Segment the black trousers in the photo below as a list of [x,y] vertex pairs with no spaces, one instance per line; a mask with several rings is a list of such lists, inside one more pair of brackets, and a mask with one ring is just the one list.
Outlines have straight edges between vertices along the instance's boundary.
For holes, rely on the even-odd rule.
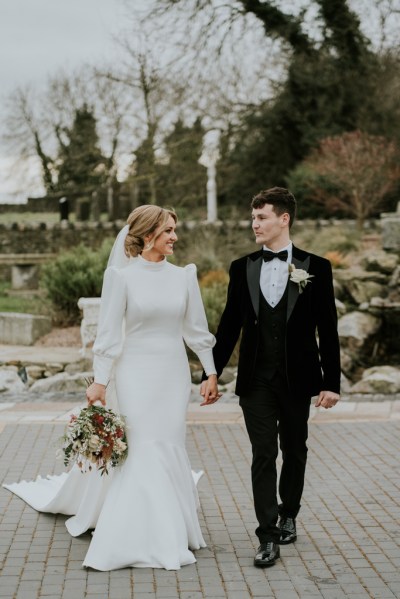
[[[310,398],[296,398],[291,395],[288,388],[285,375],[276,372],[271,380],[259,373],[255,378],[249,393],[240,397],[240,404],[242,408],[246,426],[252,447],[253,456],[251,474],[256,516],[259,524],[256,530],[260,542],[277,541],[279,537],[279,530],[277,526],[278,515],[285,515],[295,518],[299,511],[304,482],[307,454],[308,421],[310,408]],[[282,467],[278,485],[276,462],[278,454],[278,438],[282,455]],[[280,505],[277,496],[277,485],[279,487]]]

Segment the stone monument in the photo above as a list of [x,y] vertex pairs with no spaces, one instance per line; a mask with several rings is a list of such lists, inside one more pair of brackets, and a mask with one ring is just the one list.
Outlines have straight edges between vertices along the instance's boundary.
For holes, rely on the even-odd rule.
[[390,213],[381,213],[382,237],[382,245],[384,250],[400,253],[400,202],[398,202],[396,212]]

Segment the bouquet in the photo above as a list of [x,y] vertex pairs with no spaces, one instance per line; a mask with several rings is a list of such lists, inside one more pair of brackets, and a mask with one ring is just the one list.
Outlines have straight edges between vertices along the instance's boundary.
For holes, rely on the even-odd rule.
[[127,455],[128,450],[124,418],[118,415],[110,409],[98,406],[92,405],[82,409],[78,415],[72,415],[63,438],[62,450],[64,454],[64,465],[67,466],[72,463],[76,463],[83,473],[87,467],[91,471],[94,464],[102,474],[108,474],[109,468],[118,466],[123,462]]

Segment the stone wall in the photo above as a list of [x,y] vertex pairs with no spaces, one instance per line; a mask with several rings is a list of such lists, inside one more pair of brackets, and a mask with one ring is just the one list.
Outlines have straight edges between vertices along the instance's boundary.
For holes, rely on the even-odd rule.
[[[86,221],[50,223],[22,223],[2,224],[0,218],[0,279],[11,280],[11,267],[6,257],[12,254],[56,254],[82,244],[97,251],[105,239],[114,239],[119,231],[124,225],[124,221],[102,222]],[[178,263],[193,261],[193,244],[199,249],[204,248],[204,257],[210,256],[210,264],[215,264],[215,256],[225,254],[218,267],[226,268],[233,257],[243,255],[255,249],[254,239],[250,229],[250,219],[241,221],[227,221],[211,224],[199,221],[190,221],[178,222],[178,231],[179,240],[176,253]],[[294,233],[305,231],[321,230],[325,227],[336,226],[342,230],[353,231],[355,227],[355,220],[307,220],[295,221]],[[366,223],[365,231],[379,230],[380,221],[376,220]]]
[[54,253],[75,247],[81,243],[93,249],[99,248],[106,237],[114,238],[125,223],[121,221],[103,223],[99,222],[62,222],[54,224],[42,223],[37,224],[15,223],[8,225],[0,224],[0,254]]
[[[45,223],[19,223],[5,224],[0,222],[0,254],[35,253],[54,253],[64,249],[68,249],[81,243],[93,249],[100,247],[105,238],[112,237],[125,225],[124,221],[104,222],[81,221],[73,222]],[[252,239],[250,231],[250,219],[242,221],[219,221],[214,224],[195,221],[178,222],[178,233],[185,235],[199,229],[205,229],[220,230],[222,235],[227,230],[234,231],[239,235]],[[295,230],[318,230],[327,226],[333,226],[350,231],[354,230],[355,220],[312,220],[296,221]],[[379,221],[366,222],[365,229],[375,229],[379,225]]]

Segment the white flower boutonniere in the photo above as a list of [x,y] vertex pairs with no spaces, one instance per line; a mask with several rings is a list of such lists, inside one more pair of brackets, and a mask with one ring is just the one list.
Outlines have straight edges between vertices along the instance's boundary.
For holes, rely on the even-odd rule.
[[289,264],[289,270],[290,278],[289,280],[297,284],[299,289],[299,293],[302,293],[304,289],[309,282],[312,282],[311,279],[315,275],[311,275],[306,271],[302,269],[296,268],[294,264]]

